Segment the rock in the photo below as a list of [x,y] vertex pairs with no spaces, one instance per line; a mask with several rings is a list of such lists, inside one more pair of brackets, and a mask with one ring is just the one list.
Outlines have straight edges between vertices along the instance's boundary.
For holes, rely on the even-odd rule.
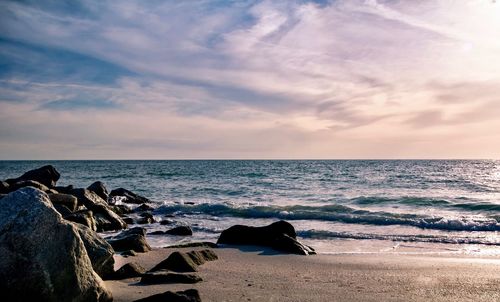
[[11,192],[10,187],[10,186],[7,182],[1,181],[0,182],[0,194],[7,194]]
[[285,221],[278,221],[267,226],[261,227],[256,227],[237,225],[231,227],[222,232],[217,242],[219,244],[252,245],[267,246],[282,251],[292,253],[303,254],[307,251],[306,256],[310,249],[300,243],[296,239],[296,233],[294,227],[289,223]]
[[154,208],[146,204],[141,204],[141,205],[137,207],[132,211],[137,212],[150,211],[154,210]]
[[129,225],[130,224],[134,224],[134,220],[130,217],[122,217],[123,221]]
[[95,193],[89,190],[85,189],[75,189],[72,191],[72,195],[76,196],[80,205],[84,205],[88,209],[92,211],[96,220],[97,231],[105,231],[118,230],[126,228],[127,224],[115,213],[111,209],[107,203],[100,197]]
[[164,219],[160,221],[160,224],[163,225],[170,225],[174,223],[174,221],[169,219]]
[[146,271],[145,269],[138,264],[134,262],[132,262],[124,265],[114,273],[112,279],[117,280],[139,277],[143,276],[143,275]]
[[72,212],[73,212],[77,209],[78,201],[76,197],[72,195],[59,193],[57,194],[48,194],[50,201],[55,205],[61,205],[65,206]]
[[154,218],[144,217],[141,218],[136,221],[137,224],[150,224],[155,222]]
[[125,257],[133,256],[137,256],[138,254],[134,251],[132,250],[128,250],[121,253],[121,255]]
[[150,270],[150,272],[153,272],[161,270],[169,270],[177,272],[196,272],[198,266],[208,261],[212,261],[218,259],[217,255],[213,251],[209,250],[204,250],[202,251],[193,251],[186,253],[177,251],[172,253],[164,260],[159,263]]
[[65,194],[70,194],[74,189],[73,185],[70,185],[66,186],[55,186],[54,188],[57,192]]
[[175,302],[201,302],[201,297],[200,299],[199,292],[195,289],[187,289],[189,290],[174,292],[168,291],[160,294],[156,294],[142,299],[136,300],[133,302],[160,302],[164,301]]
[[112,295],[105,287],[104,282],[94,271],[83,242],[74,226],[70,223],[64,221],[60,215],[56,212],[46,194],[37,189],[26,187],[11,193],[0,201],[0,293],[3,301],[112,301]]
[[30,180],[24,180],[12,184],[9,186],[10,192],[12,192],[24,187],[28,187],[29,186],[40,190],[45,192],[49,191],[49,188],[46,186],[36,181]]
[[38,182],[50,188],[54,187],[59,179],[60,175],[56,169],[51,165],[47,165],[40,168],[28,171],[18,178],[5,180],[10,185],[23,181],[27,181],[30,180]]
[[66,216],[64,216],[64,219],[81,224],[89,228],[94,231],[98,230],[97,229],[96,222],[92,211],[88,210],[81,210]]
[[106,202],[109,196],[109,195],[108,191],[105,186],[101,181],[97,181],[93,183],[87,188],[87,189],[93,192],[103,199]]
[[163,248],[184,248],[195,247],[212,248],[216,248],[218,247],[217,244],[210,242],[190,242],[192,243],[187,243],[183,244],[173,245],[165,247]]
[[133,234],[120,234],[108,240],[108,244],[109,242],[113,248],[117,251],[123,251],[132,250],[136,252],[147,252],[151,250],[151,248],[147,242],[145,236],[142,234],[137,234],[131,233]]
[[73,214],[73,212],[65,206],[63,205],[57,204],[53,204],[54,207],[56,211],[64,217],[68,216]]
[[141,227],[133,227],[135,228],[126,229],[128,230],[124,230],[117,236],[125,236],[133,234],[138,234],[144,236],[145,236],[147,232],[145,228]]
[[173,283],[192,284],[197,283],[202,281],[202,278],[195,274],[186,274],[172,273],[164,271],[153,273],[147,273],[143,275],[140,282],[143,284],[149,284],[147,285],[156,284],[169,284]]
[[192,229],[188,226],[180,226],[176,227],[166,231],[165,233],[171,235],[185,236],[189,236],[193,235]]
[[80,236],[85,246],[88,255],[91,261],[93,269],[100,277],[104,279],[109,277],[114,274],[114,251],[112,247],[101,237],[94,231],[87,227],[80,224],[73,223],[77,229]]
[[109,195],[111,197],[117,196],[121,196],[126,197],[121,201],[127,203],[140,204],[152,202],[150,200],[142,196],[136,194],[128,190],[121,188],[117,188],[119,189],[112,190]]
[[128,214],[133,212],[128,206],[124,205],[111,205],[110,207],[113,211],[119,215],[121,215]]

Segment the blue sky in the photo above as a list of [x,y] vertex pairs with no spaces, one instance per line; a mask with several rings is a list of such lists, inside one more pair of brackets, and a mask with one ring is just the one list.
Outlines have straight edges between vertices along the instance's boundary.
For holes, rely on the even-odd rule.
[[500,158],[500,72],[500,4],[488,0],[450,1],[343,0],[331,1],[125,1],[0,1],[0,159],[273,158]]

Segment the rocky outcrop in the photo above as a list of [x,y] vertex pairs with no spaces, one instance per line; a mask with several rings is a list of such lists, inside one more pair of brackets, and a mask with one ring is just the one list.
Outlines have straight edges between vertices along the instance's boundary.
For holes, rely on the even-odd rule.
[[66,207],[72,212],[76,210],[78,205],[78,201],[76,197],[72,195],[59,193],[57,194],[48,194],[50,201],[55,205],[62,205]]
[[147,285],[156,284],[170,284],[174,283],[191,284],[197,283],[203,281],[202,278],[195,274],[187,274],[173,273],[165,271],[159,271],[161,272],[149,273],[143,274],[140,282],[143,284],[149,284]]
[[285,221],[278,221],[267,226],[261,227],[256,227],[240,225],[233,226],[223,231],[220,236],[217,242],[219,244],[252,245],[267,246],[279,251],[296,254],[304,255],[315,254],[313,249],[302,244],[296,240],[296,233],[294,227],[289,223]]
[[189,290],[174,292],[168,291],[163,293],[150,296],[142,299],[136,300],[133,302],[160,302],[164,301],[175,302],[201,302],[201,297],[200,299],[199,292],[195,289],[187,289]]
[[145,236],[145,231],[142,231],[141,228],[135,228],[127,232],[125,231],[110,239],[108,239],[108,243],[117,251],[126,251],[131,250],[137,252],[147,252],[151,250],[151,248],[147,242]]
[[[28,187],[14,192],[8,195],[0,201],[0,292],[3,301],[32,301],[34,297],[39,301],[112,301],[111,293],[105,288],[102,280],[94,271],[83,242],[73,224],[63,220],[53,207],[47,195],[36,189]],[[47,179],[57,180],[53,173],[49,173]],[[46,175],[41,172],[27,175]]]
[[56,187],[56,182],[59,180],[60,176],[59,172],[51,165],[47,165],[40,168],[28,171],[21,176],[17,178],[12,179],[8,179],[5,181],[11,185],[22,181],[26,181],[30,180],[38,182],[50,188]]
[[141,277],[146,271],[143,267],[136,263],[132,262],[124,265],[113,274],[112,279],[116,280],[120,280],[130,278]]
[[124,197],[120,199],[122,200],[121,201],[125,203],[140,204],[152,202],[150,200],[142,196],[136,194],[130,191],[123,188],[117,188],[119,189],[112,190],[109,195],[110,198],[117,197]]
[[105,201],[107,201],[109,196],[109,195],[108,191],[103,182],[99,181],[97,181],[93,183],[88,187],[87,188],[88,190],[93,192],[100,197]]
[[12,192],[24,187],[28,187],[29,186],[38,189],[42,191],[47,192],[50,190],[47,186],[39,182],[32,180],[22,180],[24,181],[19,181],[11,184],[9,187],[10,191],[8,192]]
[[100,277],[104,279],[108,278],[114,274],[114,251],[110,244],[108,243],[94,231],[87,227],[76,223],[74,225],[78,232],[85,246],[88,255],[91,261],[93,269]]
[[192,251],[187,253],[177,251],[170,254],[166,259],[162,261],[152,268],[149,272],[153,272],[163,270],[169,270],[177,272],[196,272],[199,265],[200,265],[208,261],[212,261],[218,259],[217,255],[212,251],[207,249],[207,250],[196,251]]
[[89,210],[81,210],[76,212],[69,215],[64,216],[65,219],[74,222],[81,224],[89,228],[94,231],[98,230],[97,229],[96,222],[93,215],[93,212]]

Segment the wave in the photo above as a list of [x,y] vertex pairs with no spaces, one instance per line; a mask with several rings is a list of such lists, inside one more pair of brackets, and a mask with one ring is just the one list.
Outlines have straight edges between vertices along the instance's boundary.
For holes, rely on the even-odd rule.
[[500,241],[494,239],[490,237],[470,237],[435,235],[393,235],[358,233],[325,231],[321,230],[307,230],[305,231],[298,231],[297,235],[303,238],[312,239],[332,239],[336,238],[345,239],[368,240],[386,240],[404,242],[418,242],[435,243],[458,244],[478,244],[500,246]]
[[500,224],[497,219],[489,217],[447,217],[394,213],[379,211],[371,211],[355,209],[343,205],[309,206],[302,206],[298,205],[290,206],[258,206],[238,207],[226,204],[219,204],[201,203],[203,204],[189,205],[178,204],[162,206],[155,211],[159,214],[194,215],[199,214],[221,217],[226,216],[230,217],[251,218],[266,218],[292,220],[308,220],[331,221],[356,224],[383,225],[400,225],[411,226],[426,229],[431,229],[455,231],[500,231]]

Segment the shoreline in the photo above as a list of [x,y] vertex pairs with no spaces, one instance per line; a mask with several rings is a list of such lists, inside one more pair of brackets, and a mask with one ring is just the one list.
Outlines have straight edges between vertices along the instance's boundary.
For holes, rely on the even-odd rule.
[[[277,253],[271,249],[254,246],[228,246],[213,249],[220,259],[200,265],[198,274],[203,278],[202,282],[195,284],[169,284],[145,286],[138,284],[139,278],[135,278],[113,281],[105,281],[107,288],[112,291],[115,301],[131,301],[169,290],[176,291],[194,288],[198,290],[203,301],[403,301],[500,301],[499,283],[500,279],[500,259],[496,257],[482,257],[462,255],[412,255],[375,253],[371,254],[322,254],[310,256],[303,256]],[[126,258],[119,255],[115,256],[115,269],[128,262],[135,262],[149,269],[175,251],[190,251],[198,248],[155,248],[150,252]]]

